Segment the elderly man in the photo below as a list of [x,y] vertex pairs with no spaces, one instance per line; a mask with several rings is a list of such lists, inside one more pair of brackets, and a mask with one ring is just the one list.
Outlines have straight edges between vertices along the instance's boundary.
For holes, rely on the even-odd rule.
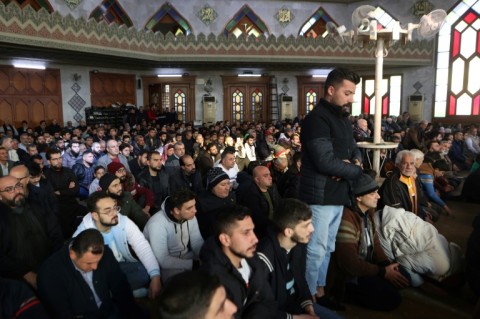
[[49,255],[62,246],[63,242],[62,234],[55,215],[49,210],[40,205],[36,205],[29,200],[24,192],[24,188],[21,182],[16,178],[12,176],[7,176],[0,178],[0,229],[1,238],[0,243],[0,276],[15,279],[23,279],[32,286],[36,288],[37,284],[37,270],[40,265]]
[[378,206],[381,208],[386,205],[398,208],[403,208],[407,211],[412,212],[425,220],[425,213],[424,208],[428,206],[427,200],[423,192],[421,181],[416,178],[415,156],[411,151],[403,150],[397,154],[395,162],[396,167],[390,176],[385,180],[380,189],[379,192],[381,199]]
[[97,166],[102,166],[106,168],[111,162],[118,162],[123,164],[128,172],[130,172],[130,169],[127,158],[122,154],[120,154],[118,142],[112,139],[107,142],[106,147],[107,154],[106,154],[99,158],[97,162]]
[[267,227],[271,224],[271,220],[275,209],[280,200],[280,196],[275,184],[273,184],[271,174],[268,168],[264,166],[258,166],[253,169],[253,185],[244,193],[238,199],[238,203],[250,209],[252,213],[252,218],[255,225],[255,232],[258,238],[263,238],[266,234]]
[[369,129],[368,128],[368,124],[366,120],[364,119],[358,119],[355,127],[353,133],[354,133],[354,137],[357,142],[369,141],[371,142],[372,140],[371,133]]
[[12,168],[14,164],[14,162],[8,159],[8,152],[6,148],[2,146],[0,146],[0,177],[7,176]]
[[185,156],[185,145],[181,142],[177,142],[174,146],[174,153],[166,160],[165,165],[164,164],[166,170],[170,175],[174,173],[176,170],[180,169],[180,165],[179,160],[184,154]]

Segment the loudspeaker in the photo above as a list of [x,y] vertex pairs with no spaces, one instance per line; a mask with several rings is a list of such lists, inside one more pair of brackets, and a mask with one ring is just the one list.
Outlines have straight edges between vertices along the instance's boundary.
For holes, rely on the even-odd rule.
[[142,80],[141,79],[137,79],[137,88],[139,91],[142,87]]

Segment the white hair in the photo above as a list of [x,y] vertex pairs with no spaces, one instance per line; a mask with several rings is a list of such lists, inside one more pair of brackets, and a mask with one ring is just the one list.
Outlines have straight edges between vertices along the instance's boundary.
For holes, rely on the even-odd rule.
[[413,153],[415,160],[420,159],[420,158],[423,159],[424,157],[424,153],[421,151],[417,149],[413,149],[409,151],[412,153]]
[[400,165],[403,159],[407,154],[415,159],[415,155],[412,151],[408,150],[403,150],[398,153],[395,159],[395,165],[398,166]]

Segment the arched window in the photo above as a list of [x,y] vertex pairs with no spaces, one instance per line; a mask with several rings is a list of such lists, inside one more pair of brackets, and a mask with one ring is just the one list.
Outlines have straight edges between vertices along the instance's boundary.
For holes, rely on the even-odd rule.
[[257,89],[252,93],[251,97],[252,101],[251,106],[252,121],[254,122],[258,122],[263,120],[263,93],[258,89]]
[[174,105],[177,116],[179,121],[185,121],[186,117],[186,96],[184,92],[182,90],[178,89],[174,96]]
[[4,4],[4,5],[8,5],[10,3],[17,3],[22,9],[26,7],[27,6],[31,6],[34,10],[38,11],[43,8],[47,10],[49,13],[53,13],[53,9],[51,5],[48,0],[0,0],[0,2]]
[[333,20],[321,6],[307,21],[302,27],[299,33],[299,36],[316,38],[317,36],[321,36],[326,32],[326,26],[327,22],[333,22],[336,24]]
[[237,88],[232,95],[232,103],[233,117],[234,121],[236,121],[243,122],[244,112],[243,113],[244,103],[244,94],[238,89]]
[[188,35],[192,32],[191,27],[188,23],[177,11],[171,4],[167,2],[153,15],[145,25],[145,29],[150,30],[154,32],[159,32],[165,35],[170,32],[176,36],[180,34]]
[[134,26],[131,20],[126,12],[119,3],[115,0],[104,0],[101,4],[94,9],[90,15],[90,18],[94,18],[95,20],[99,22],[103,20],[107,22],[107,24],[115,23],[119,25],[125,25],[129,27]]
[[456,116],[475,116],[480,114],[480,82],[477,77],[480,69],[480,1],[462,0],[448,14],[446,21],[439,34],[437,54],[437,60],[434,117],[441,118]]
[[[383,78],[380,87],[381,91],[381,95],[382,115],[394,115],[398,116],[400,114],[401,104],[401,99],[402,75],[393,75]],[[375,102],[376,98],[374,90],[374,86],[375,82],[374,78],[364,77],[357,87],[354,101],[352,108],[352,115],[357,115],[361,113],[368,114],[375,114]],[[362,104],[360,113],[360,102]]]
[[262,34],[268,37],[268,30],[264,22],[252,11],[248,5],[244,5],[237,13],[227,24],[224,31],[225,36],[232,34],[238,37],[242,35],[253,35],[257,37]]
[[306,100],[305,98],[306,104],[306,109],[307,113],[311,111],[317,103],[317,92],[316,92],[312,89],[310,89],[306,94]]

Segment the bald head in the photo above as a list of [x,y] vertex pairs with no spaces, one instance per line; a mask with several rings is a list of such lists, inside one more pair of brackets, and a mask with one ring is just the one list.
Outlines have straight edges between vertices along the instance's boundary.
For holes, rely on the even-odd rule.
[[368,124],[366,120],[364,119],[358,119],[357,122],[357,126],[361,129],[365,131],[369,130],[368,129]]
[[256,167],[255,167],[252,173],[254,182],[259,188],[262,192],[266,192],[272,185],[272,178],[270,172],[270,171],[267,167],[263,166],[258,166]]
[[22,207],[25,203],[25,197],[22,185],[19,182],[15,177],[11,176],[6,176],[1,178],[0,179],[0,201],[5,204],[12,208],[17,207]]
[[26,195],[28,191],[27,186],[29,182],[30,174],[28,168],[24,165],[17,165],[11,169],[9,175],[17,179],[17,181],[21,183],[23,187],[24,193]]

